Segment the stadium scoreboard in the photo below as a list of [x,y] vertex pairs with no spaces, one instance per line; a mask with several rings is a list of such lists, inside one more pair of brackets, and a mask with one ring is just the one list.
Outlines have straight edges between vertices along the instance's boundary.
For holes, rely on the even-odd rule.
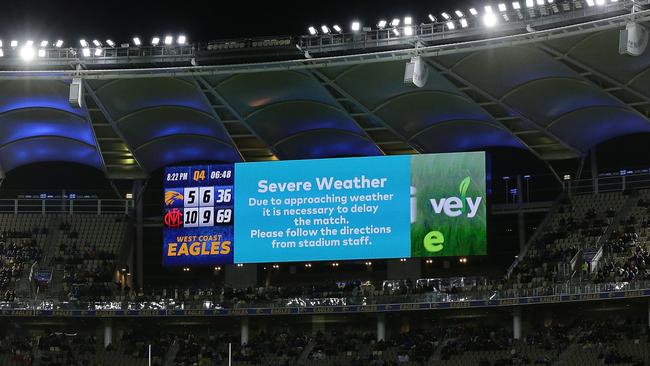
[[325,159],[167,167],[164,176],[164,223],[163,264],[171,266],[206,265],[237,263],[291,262],[329,260],[350,260],[477,255],[486,255],[486,226],[485,153],[481,152]]

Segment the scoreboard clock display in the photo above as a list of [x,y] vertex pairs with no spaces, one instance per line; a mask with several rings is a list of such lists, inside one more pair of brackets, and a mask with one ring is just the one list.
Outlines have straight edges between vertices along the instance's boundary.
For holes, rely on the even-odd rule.
[[234,196],[234,164],[220,164],[183,167],[166,167],[164,178],[164,249],[163,264],[169,265],[232,263],[234,248],[233,244]]

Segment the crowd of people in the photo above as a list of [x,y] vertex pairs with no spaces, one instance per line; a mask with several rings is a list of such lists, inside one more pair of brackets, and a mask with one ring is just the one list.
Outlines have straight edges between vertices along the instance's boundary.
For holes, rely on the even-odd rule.
[[[26,273],[31,268],[33,264],[41,259],[42,253],[41,249],[34,238],[32,232],[5,231],[0,234],[0,295],[4,301],[13,301],[16,296],[15,285],[18,280],[32,281],[32,278],[27,278]],[[31,277],[35,276],[32,270]]]

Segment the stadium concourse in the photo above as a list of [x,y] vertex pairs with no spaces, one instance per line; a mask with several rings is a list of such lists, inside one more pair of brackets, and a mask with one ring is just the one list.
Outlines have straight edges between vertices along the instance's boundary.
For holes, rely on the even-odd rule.
[[[642,0],[538,0],[495,4],[427,17],[379,22],[376,27],[355,21],[349,32],[338,26],[309,27],[309,35],[188,42],[185,36],[144,45],[138,37],[129,43],[81,40],[79,48],[61,42],[0,40],[0,364],[45,366],[154,365],[578,365],[583,364],[650,365],[650,51],[646,49],[650,2]],[[285,237],[330,231],[335,225],[344,234],[364,235],[344,243],[359,250],[355,256],[269,257],[258,247],[246,252],[244,242],[267,238],[284,250],[295,245]],[[458,220],[478,219],[478,229],[416,231],[424,209]],[[296,216],[292,230],[266,223],[265,217],[320,214],[314,221]],[[241,196],[250,183],[258,194],[304,194],[276,201]],[[420,197],[449,179],[452,188],[418,205]],[[334,208],[351,204],[354,217],[371,217],[360,226]],[[402,233],[381,252],[376,237]],[[238,243],[237,225],[259,225]],[[188,180],[212,182],[210,187],[177,185]],[[227,228],[217,234],[204,234],[215,222]],[[307,244],[324,247],[336,242],[317,239]],[[284,168],[291,179],[271,179]],[[346,171],[344,178],[324,177],[330,172]],[[254,180],[257,167],[270,177]],[[404,186],[390,192],[395,176]],[[368,175],[371,167],[391,177]],[[235,260],[245,255],[262,260]],[[192,202],[200,194],[205,205]]]

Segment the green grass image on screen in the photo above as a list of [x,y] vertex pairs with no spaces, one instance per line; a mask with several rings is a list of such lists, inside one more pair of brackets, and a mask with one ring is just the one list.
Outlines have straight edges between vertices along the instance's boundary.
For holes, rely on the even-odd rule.
[[[415,215],[411,227],[411,257],[486,255],[487,246],[486,229],[485,158],[483,152],[417,155],[411,157],[411,186],[415,188]],[[438,231],[444,238],[444,242],[439,244],[435,240],[439,233],[430,234],[428,239],[435,244],[427,246],[434,251],[425,249],[425,237],[433,231]],[[476,203],[480,196],[480,204],[475,208],[474,217],[468,217],[471,213],[471,203]],[[457,216],[452,217],[445,215],[445,207],[443,203],[447,203],[447,212]],[[434,209],[430,199],[435,199],[438,213]],[[453,204],[449,205],[448,199],[452,199]]]

